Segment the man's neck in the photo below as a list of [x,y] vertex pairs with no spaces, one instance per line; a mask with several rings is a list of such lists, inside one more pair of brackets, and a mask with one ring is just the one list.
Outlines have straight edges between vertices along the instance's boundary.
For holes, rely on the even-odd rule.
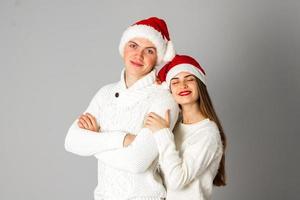
[[139,78],[131,76],[129,76],[129,75],[125,73],[125,80],[124,78],[126,86],[128,89],[130,87],[139,80]]
[[136,82],[146,76],[146,75],[139,77],[129,74],[125,71],[124,76],[125,76],[124,78],[127,89],[128,88],[135,84]]

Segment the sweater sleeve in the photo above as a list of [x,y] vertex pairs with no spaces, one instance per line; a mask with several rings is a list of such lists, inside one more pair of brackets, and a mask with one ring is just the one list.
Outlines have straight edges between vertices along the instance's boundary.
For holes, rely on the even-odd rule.
[[[158,156],[158,151],[157,146],[154,139],[153,134],[149,128],[143,128],[137,135],[135,139],[132,144],[125,148],[113,150],[95,154],[96,158],[100,160],[106,164],[114,168],[127,171],[133,173],[141,173],[146,171],[152,163]],[[171,125],[172,130],[177,120],[179,109],[177,104],[172,97],[164,99],[164,101],[155,101],[149,112],[154,112],[164,117],[167,109],[170,109],[170,119]]]
[[[90,156],[100,152],[114,149],[123,147],[123,141],[126,133],[120,131],[104,132],[100,132],[100,133],[87,130],[79,128],[77,124],[78,120],[77,118],[73,123],[69,129],[65,139],[65,147],[66,151],[82,156]],[[98,116],[99,106],[97,100],[98,97],[101,93],[101,89],[93,98],[85,112],[89,112],[94,116]]]
[[188,146],[181,157],[175,146],[173,133],[168,129],[163,129],[153,134],[158,147],[159,153],[159,160],[160,166],[164,175],[165,181],[168,188],[175,190],[181,189],[187,185],[191,182],[198,176],[204,172],[210,164],[215,158],[219,149],[217,139],[208,132],[206,133],[201,132],[201,134],[206,134],[197,141],[193,141],[193,143]]

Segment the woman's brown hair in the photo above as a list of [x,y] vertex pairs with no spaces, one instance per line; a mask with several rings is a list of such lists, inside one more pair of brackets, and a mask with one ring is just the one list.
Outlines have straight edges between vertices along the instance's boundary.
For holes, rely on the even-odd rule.
[[206,117],[215,122],[218,127],[221,138],[221,139],[223,146],[223,153],[219,166],[218,171],[212,183],[216,186],[225,186],[226,184],[225,169],[225,159],[226,139],[225,134],[223,130],[222,126],[213,106],[211,99],[208,93],[206,85],[201,82],[198,78],[196,78],[198,85],[199,94],[200,108],[201,113]]

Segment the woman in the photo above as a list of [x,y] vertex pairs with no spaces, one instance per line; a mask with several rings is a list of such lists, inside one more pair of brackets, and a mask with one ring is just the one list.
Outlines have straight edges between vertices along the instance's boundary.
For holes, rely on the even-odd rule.
[[151,129],[159,150],[159,163],[164,176],[167,189],[167,200],[180,200],[185,199],[194,200],[206,200],[211,198],[212,190],[213,185],[220,186],[225,186],[225,158],[224,153],[226,145],[226,140],[222,127],[211,102],[206,86],[206,76],[203,69],[196,60],[191,57],[182,55],[176,55],[175,58],[161,69],[158,75],[160,80],[169,86],[172,94],[175,100],[180,106],[182,114],[182,118],[177,124],[174,129],[174,136],[169,127],[169,116],[167,111],[165,119],[155,113],[150,113],[145,122],[145,127]]
[[[177,118],[178,110],[178,106],[168,91],[155,84],[156,77],[154,67],[163,61],[167,61],[175,55],[166,24],[162,19],[153,17],[148,19],[139,21],[131,26],[123,33],[119,47],[120,54],[123,58],[125,66],[121,74],[121,79],[119,82],[107,85],[101,88],[92,100],[85,113],[77,120],[73,124],[70,128],[66,137],[65,144],[66,150],[82,156],[95,156],[98,160],[98,184],[94,192],[95,200],[117,200],[121,199],[150,200],[159,200],[165,197],[166,193],[162,181],[157,172],[157,166],[158,150],[150,130],[143,127],[145,118],[149,112],[156,112],[163,116],[166,109],[171,109],[171,128],[175,125]],[[126,146],[134,139],[134,141],[127,148]]]

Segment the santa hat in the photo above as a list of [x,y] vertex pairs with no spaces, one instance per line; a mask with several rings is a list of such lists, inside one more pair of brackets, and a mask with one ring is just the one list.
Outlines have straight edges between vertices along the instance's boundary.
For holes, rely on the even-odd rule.
[[157,64],[160,64],[162,61],[167,62],[171,60],[175,56],[175,52],[173,44],[170,39],[168,30],[167,25],[163,19],[160,19],[156,17],[150,17],[152,18],[145,19],[137,22],[126,29],[122,36],[119,46],[119,51],[122,57],[124,56],[124,48],[127,42],[134,38],[138,37],[145,38],[152,42],[155,46],[157,51]]
[[197,61],[193,58],[189,56],[185,55],[177,55],[173,58],[174,59],[162,67],[158,73],[158,77],[163,84],[166,84],[167,87],[169,87],[171,79],[175,77],[178,73],[183,72],[188,72],[192,74],[198,78],[206,85],[206,75],[204,70]]

